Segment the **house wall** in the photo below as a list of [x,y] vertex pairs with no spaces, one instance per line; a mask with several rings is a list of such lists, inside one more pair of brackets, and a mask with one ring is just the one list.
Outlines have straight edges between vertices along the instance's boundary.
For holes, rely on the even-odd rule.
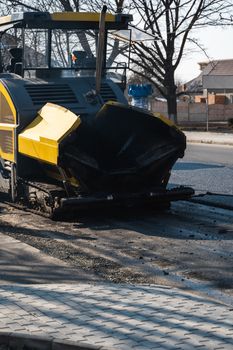
[[[230,103],[231,99],[231,95],[229,93],[228,95],[224,94],[208,94],[208,103],[209,105],[214,104],[223,104]],[[207,96],[201,95],[196,95],[194,98],[194,102],[197,103],[206,103]]]
[[[178,118],[178,123],[191,123],[206,122],[207,118],[207,112],[208,114],[208,118],[210,122],[221,122],[226,121],[230,118],[233,118],[233,104],[226,104],[228,105],[220,104],[211,104],[207,106],[205,103],[198,103],[178,102],[177,106]],[[167,106],[166,102],[151,101],[151,112],[158,112],[166,116],[167,116]]]
[[225,104],[226,100],[226,96],[224,95],[218,95],[212,94],[208,94],[208,103],[209,105],[216,104]]
[[194,98],[194,102],[197,103],[206,103],[206,97],[202,95],[196,95]]

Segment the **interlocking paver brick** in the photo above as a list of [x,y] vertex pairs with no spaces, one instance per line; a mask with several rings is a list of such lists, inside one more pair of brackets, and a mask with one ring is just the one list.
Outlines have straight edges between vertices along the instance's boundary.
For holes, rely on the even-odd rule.
[[86,284],[72,285],[65,284],[37,285],[12,285],[0,286],[0,332],[20,332],[39,335],[46,334],[54,338],[89,343],[108,348],[116,348],[120,350],[133,348],[137,349],[186,350],[203,349],[207,350],[220,349],[228,350],[233,348],[232,337],[233,312],[229,311],[229,307],[204,298],[174,289],[148,286],[135,286],[104,284]]

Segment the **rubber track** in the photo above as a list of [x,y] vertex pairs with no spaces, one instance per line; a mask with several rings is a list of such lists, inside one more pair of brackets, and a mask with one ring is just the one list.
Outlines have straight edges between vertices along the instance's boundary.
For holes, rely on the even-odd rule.
[[[43,183],[38,182],[24,181],[26,180],[20,179],[22,183],[28,186],[33,187],[37,190],[41,191],[45,193],[53,199],[53,195],[54,193],[54,197],[60,193],[62,192],[64,195],[64,189],[58,186],[52,184],[48,184],[44,183],[41,185]],[[44,211],[35,209],[33,209],[23,204],[18,203],[14,203],[8,200],[4,200],[3,202],[8,205],[14,208],[28,212],[30,212],[34,214],[39,215],[43,217],[52,219],[55,215],[54,216],[56,209],[51,212],[53,213],[48,213]]]
[[29,208],[29,207],[22,205],[18,203],[15,203],[7,201],[4,201],[2,202],[10,206],[11,207],[27,212],[29,212],[43,217],[52,219],[53,217],[53,215],[46,213],[42,211],[37,210]]

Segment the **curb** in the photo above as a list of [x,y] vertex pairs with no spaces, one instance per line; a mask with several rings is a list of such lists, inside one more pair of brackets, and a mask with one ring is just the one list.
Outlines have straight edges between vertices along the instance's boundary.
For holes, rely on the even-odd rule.
[[233,133],[225,133],[204,131],[200,132],[190,131],[184,131],[186,138],[187,143],[194,143],[207,144],[211,144],[226,145],[233,146]]
[[187,143],[208,144],[224,145],[233,146],[233,141],[222,141],[206,140],[196,140],[188,139],[187,137]]
[[[25,349],[30,350],[101,350],[107,350],[107,349],[102,346],[97,346],[86,343],[79,342],[67,341],[50,337],[46,335],[44,336],[34,336],[29,334],[23,333],[18,333],[0,332],[0,349],[6,350],[10,349],[11,350],[20,350]],[[115,350],[113,349],[108,348],[108,350]]]

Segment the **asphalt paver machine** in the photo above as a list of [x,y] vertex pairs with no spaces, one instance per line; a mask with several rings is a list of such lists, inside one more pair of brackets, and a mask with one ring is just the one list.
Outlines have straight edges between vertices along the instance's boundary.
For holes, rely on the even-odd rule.
[[171,168],[179,157],[183,157],[186,144],[185,136],[172,122],[158,114],[130,106],[124,94],[126,73],[130,42],[122,39],[128,30],[132,16],[125,14],[109,15],[104,7],[101,13],[59,13],[35,12],[15,13],[0,19],[1,54],[0,95],[0,161],[1,187],[9,194],[11,201],[40,212],[46,213],[51,217],[58,213],[96,206],[113,205],[131,205],[147,203],[156,203],[161,207],[173,200],[188,198],[193,192],[191,188],[182,187],[167,189]]

